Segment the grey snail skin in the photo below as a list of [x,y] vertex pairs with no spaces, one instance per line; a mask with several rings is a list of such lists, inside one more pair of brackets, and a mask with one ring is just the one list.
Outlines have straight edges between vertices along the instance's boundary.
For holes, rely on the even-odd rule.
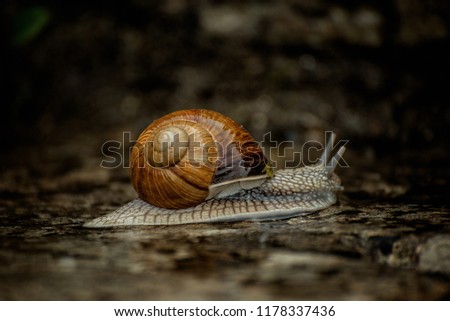
[[338,177],[333,171],[345,152],[345,146],[340,147],[335,155],[331,155],[335,139],[333,134],[318,162],[312,165],[291,169],[278,170],[274,173],[258,144],[244,128],[229,118],[216,112],[203,109],[177,111],[165,116],[149,125],[140,135],[130,157],[130,171],[131,181],[139,197],[109,214],[94,219],[84,224],[85,227],[96,228],[137,225],[177,225],[181,224],[283,219],[312,213],[326,208],[336,203],[338,191],[344,190]]

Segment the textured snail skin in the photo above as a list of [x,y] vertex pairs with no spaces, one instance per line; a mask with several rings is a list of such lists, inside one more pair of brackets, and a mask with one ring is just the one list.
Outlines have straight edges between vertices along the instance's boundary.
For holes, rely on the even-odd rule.
[[272,179],[268,179],[258,187],[247,190],[241,190],[236,194],[222,198],[216,198],[210,199],[194,207],[182,209],[166,209],[153,206],[138,198],[111,213],[88,222],[83,226],[93,228],[132,225],[169,225],[251,220],[283,219],[315,212],[333,205],[337,200],[337,192],[343,189],[337,176],[334,172],[335,167],[345,151],[345,147],[341,147],[333,158],[328,163],[326,160],[331,151],[334,139],[334,135],[327,146],[320,161],[315,165],[292,169],[279,170]]

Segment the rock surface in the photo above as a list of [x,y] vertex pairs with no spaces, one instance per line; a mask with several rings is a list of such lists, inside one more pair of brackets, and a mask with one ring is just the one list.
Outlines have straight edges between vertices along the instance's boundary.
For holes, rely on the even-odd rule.
[[[450,296],[450,155],[448,148],[449,101],[448,80],[450,28],[447,19],[450,7],[445,1],[346,2],[339,5],[332,1],[266,1],[243,4],[239,1],[205,1],[194,7],[189,1],[169,0],[160,5],[140,0],[104,7],[94,4],[61,5],[46,1],[39,7],[8,2],[1,5],[6,65],[0,132],[0,300],[324,300],[448,300]],[[127,151],[140,131],[152,120],[172,110],[203,106],[226,114],[241,123],[267,147],[273,146],[267,134],[280,145],[267,152],[280,167],[298,164],[306,142],[322,142],[326,131],[336,131],[339,139],[349,140],[345,159],[349,166],[336,169],[345,188],[338,204],[321,212],[288,220],[178,226],[87,229],[82,227],[83,222],[110,212],[135,197],[127,175]],[[49,19],[41,31],[27,38],[17,36],[15,26],[28,11]],[[294,147],[283,149],[289,141],[295,142]],[[109,145],[117,154],[106,154]]]

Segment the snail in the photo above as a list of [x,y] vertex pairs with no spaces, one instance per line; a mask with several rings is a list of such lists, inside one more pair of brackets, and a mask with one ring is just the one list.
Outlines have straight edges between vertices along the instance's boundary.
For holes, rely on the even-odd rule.
[[155,121],[144,130],[137,140],[130,157],[130,174],[131,182],[139,197],[111,213],[92,220],[84,224],[85,227],[95,228],[131,225],[166,225],[251,220],[283,219],[315,212],[333,205],[337,200],[337,193],[343,189],[334,169],[346,150],[342,145],[332,158],[331,154],[335,138],[334,133],[328,142],[320,159],[313,165],[281,170],[274,172],[259,145],[243,127],[229,118],[219,113],[203,109],[176,111]]

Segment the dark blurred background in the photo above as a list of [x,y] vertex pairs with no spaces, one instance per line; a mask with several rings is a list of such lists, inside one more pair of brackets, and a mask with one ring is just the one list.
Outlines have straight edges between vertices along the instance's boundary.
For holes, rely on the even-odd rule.
[[[179,0],[157,1],[12,1],[4,0],[1,5],[2,46],[1,142],[1,168],[21,167],[30,176],[54,176],[84,166],[98,166],[99,159],[103,142],[114,139],[121,140],[123,131],[131,131],[133,139],[153,119],[174,110],[199,107],[217,110],[241,122],[259,141],[268,130],[274,139],[303,142],[309,139],[322,140],[324,130],[335,130],[341,139],[350,139],[348,156],[351,166],[369,166],[373,170],[405,166],[421,167],[426,175],[432,174],[431,168],[447,169],[448,125],[450,120],[449,59],[450,2],[437,0],[385,1],[249,1],[193,1]],[[398,170],[384,173],[395,181]]]

